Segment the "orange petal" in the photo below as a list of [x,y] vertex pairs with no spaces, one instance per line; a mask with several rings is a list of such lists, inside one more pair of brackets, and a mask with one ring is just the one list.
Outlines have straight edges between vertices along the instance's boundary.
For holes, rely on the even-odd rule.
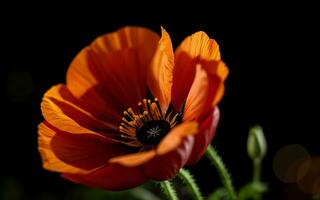
[[41,108],[44,118],[51,124],[63,131],[74,133],[82,133],[89,134],[87,133],[97,134],[96,131],[101,131],[108,132],[105,130],[117,130],[117,126],[100,120],[96,118],[88,112],[84,110],[76,105],[72,103],[72,96],[69,91],[64,85],[60,84],[53,87],[46,92],[44,96],[41,104]]
[[212,77],[211,80],[214,80],[212,84],[216,85],[214,87],[216,91],[212,101],[212,105],[213,107],[219,103],[222,98],[224,94],[224,82],[226,79],[229,73],[229,70],[225,63],[221,61],[210,61],[208,62],[205,61],[201,62],[203,67],[209,74]]
[[198,64],[196,68],[196,75],[188,95],[185,106],[184,110],[183,121],[189,120],[189,121],[197,119],[202,113],[203,112],[207,102],[210,95],[210,82],[209,77],[206,71],[202,68],[200,64]]
[[74,59],[69,67],[67,74],[67,86],[71,93],[87,108],[85,109],[102,119],[109,119],[111,114],[116,118],[121,118],[120,114],[116,108],[120,106],[107,99],[106,95],[104,94],[105,90],[104,86],[100,82],[92,71],[99,66],[93,65],[93,59],[90,53],[92,51],[90,47],[86,47],[78,53],[78,54]]
[[38,134],[39,132],[38,143],[39,147],[38,148],[42,158],[43,166],[47,170],[66,173],[87,173],[108,164],[108,160],[112,157],[120,155],[125,153],[129,150],[127,146],[122,145],[118,143],[108,142],[102,139],[103,138],[94,137],[90,134],[72,134],[64,132],[52,126],[49,123],[45,122],[39,125]]
[[183,120],[196,120],[204,115],[220,101],[223,96],[224,90],[224,82],[228,74],[228,69],[225,64],[221,61],[200,61],[200,64],[197,65],[197,70],[196,75],[188,95],[185,106]]
[[105,167],[96,170],[91,173],[87,174],[69,174],[67,173],[63,174],[63,177],[74,182],[86,185],[90,187],[106,189],[107,190],[122,190],[132,188],[142,184],[143,183],[150,179],[145,176],[143,171],[137,167],[126,167],[116,164],[112,164]]
[[173,75],[174,59],[174,55],[171,40],[169,34],[162,27],[162,36],[159,42],[158,47],[148,72],[148,85],[154,97],[158,98],[162,111],[165,112],[170,104],[171,98],[171,92]]
[[179,109],[181,105],[186,98],[193,82],[195,74],[196,68],[195,69],[196,64],[202,61],[217,61],[221,59],[218,45],[215,40],[209,38],[206,33],[202,32],[197,32],[186,38],[175,51],[175,66],[173,75],[172,96],[172,102],[175,110]]
[[88,171],[84,169],[79,168],[64,162],[55,155],[52,151],[50,146],[51,140],[55,132],[47,127],[45,124],[41,123],[39,126],[39,130],[38,131],[39,135],[38,140],[38,149],[40,153],[42,159],[43,167],[44,168],[51,171],[62,171],[70,173],[88,173]]
[[190,135],[183,138],[180,144],[171,151],[167,153],[162,155],[158,155],[146,163],[142,165],[142,170],[146,176],[147,176],[152,179],[157,181],[161,181],[171,179],[176,176],[180,169],[185,165],[189,158],[191,154],[193,148],[194,142],[194,136]]
[[184,52],[188,54],[191,58],[195,58],[199,57],[202,60],[219,60],[221,59],[220,54],[219,47],[217,43],[214,39],[210,39],[206,33],[201,31],[199,31],[186,38],[180,45],[177,49],[176,51],[176,55],[177,55],[182,52]]
[[134,167],[142,164],[150,160],[155,157],[156,154],[154,150],[150,150],[150,151],[135,153],[121,156],[115,157],[110,160],[110,163],[117,163],[127,167]]
[[216,132],[216,128],[217,128],[220,116],[220,112],[217,106],[216,107],[211,109],[208,113],[208,114],[204,119],[204,120],[200,122],[199,131],[194,137],[194,144],[191,155],[190,156],[188,162],[188,164],[193,164],[200,160],[200,159],[204,154],[208,146],[211,142]]
[[181,124],[173,128],[163,139],[159,144],[156,149],[157,156],[158,155],[162,155],[166,154],[171,151],[172,151],[178,147],[180,145],[184,138],[190,135],[196,134],[197,132],[198,125],[197,122],[193,122],[184,122]]
[[79,98],[83,102],[91,103],[90,108],[90,112],[95,112],[105,118],[116,117],[121,120],[121,116],[115,116],[130,106],[136,107],[137,103],[146,96],[146,72],[156,49],[159,38],[157,34],[147,29],[136,27],[125,27],[113,33],[104,35],[96,39],[92,44],[81,51],[71,64],[67,73],[67,86],[75,97]]
[[178,54],[177,53],[175,58],[176,60],[174,69],[173,74],[172,96],[172,102],[175,112],[176,110],[177,113],[180,108],[180,107],[186,98],[193,82],[196,71],[196,67],[195,67],[198,62],[198,60],[197,59],[193,59],[184,52],[182,52]]

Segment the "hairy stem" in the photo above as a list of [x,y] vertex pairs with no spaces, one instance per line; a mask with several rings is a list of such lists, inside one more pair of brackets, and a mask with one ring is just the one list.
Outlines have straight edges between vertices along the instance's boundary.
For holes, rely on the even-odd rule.
[[221,158],[216,151],[211,145],[209,145],[206,151],[206,155],[217,170],[221,179],[222,183],[224,186],[228,194],[230,200],[235,200],[237,199],[236,194],[232,181],[231,177],[226,168]]
[[203,200],[203,197],[197,184],[195,180],[188,170],[182,168],[179,172],[177,176],[187,185],[190,190],[191,190],[192,194],[194,200]]
[[165,181],[160,182],[160,185],[161,189],[166,196],[168,200],[178,200],[178,198],[175,190],[170,182],[170,181],[167,180]]

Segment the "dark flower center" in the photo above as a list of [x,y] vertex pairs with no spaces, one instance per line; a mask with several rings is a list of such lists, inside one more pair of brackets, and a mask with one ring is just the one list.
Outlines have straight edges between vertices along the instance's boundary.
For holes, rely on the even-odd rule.
[[136,131],[136,136],[139,141],[143,144],[148,145],[154,145],[158,144],[165,135],[169,132],[171,128],[169,123],[167,121],[163,120],[151,120],[153,121],[149,121],[145,122],[141,128],[137,128]]
[[174,112],[172,104],[170,104],[166,111],[163,112],[157,98],[152,99],[144,99],[138,103],[136,110],[129,108],[123,112],[122,122],[119,127],[119,130],[121,139],[126,145],[140,148],[140,151],[145,151],[156,146],[165,136],[169,131],[181,121],[184,104],[183,104],[178,112]]

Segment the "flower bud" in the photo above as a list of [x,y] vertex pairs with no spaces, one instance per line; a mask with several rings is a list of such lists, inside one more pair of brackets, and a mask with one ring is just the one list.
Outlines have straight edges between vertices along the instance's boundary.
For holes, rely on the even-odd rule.
[[258,125],[256,125],[249,130],[249,133],[247,143],[247,152],[249,156],[252,160],[257,159],[261,159],[265,156],[267,149],[266,139],[265,138],[262,127],[261,127]]

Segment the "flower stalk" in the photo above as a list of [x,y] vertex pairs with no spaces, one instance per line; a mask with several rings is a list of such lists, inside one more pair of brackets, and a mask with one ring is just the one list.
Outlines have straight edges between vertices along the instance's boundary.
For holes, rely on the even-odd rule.
[[216,151],[211,145],[209,145],[206,151],[206,155],[214,166],[218,172],[222,182],[227,192],[228,196],[230,200],[235,200],[237,199],[236,195],[237,196],[233,185],[231,177],[226,168],[221,158]]
[[166,196],[168,200],[179,200],[177,196],[177,194],[175,190],[170,182],[170,181],[167,180],[165,181],[160,182],[160,185],[161,189]]
[[187,170],[182,168],[177,175],[188,187],[190,189],[194,200],[203,200],[203,197],[197,184],[191,173]]
[[[258,125],[257,125],[250,128],[247,143],[247,152],[249,157],[251,158],[253,166],[253,169],[252,184],[260,184],[261,182],[261,175],[262,161],[266,154],[267,150],[267,144],[262,127]],[[252,198],[255,200],[260,200],[262,197],[262,193],[260,192],[255,196]]]
[[260,182],[261,176],[261,161],[263,160],[259,159],[254,159],[253,162],[253,182]]

